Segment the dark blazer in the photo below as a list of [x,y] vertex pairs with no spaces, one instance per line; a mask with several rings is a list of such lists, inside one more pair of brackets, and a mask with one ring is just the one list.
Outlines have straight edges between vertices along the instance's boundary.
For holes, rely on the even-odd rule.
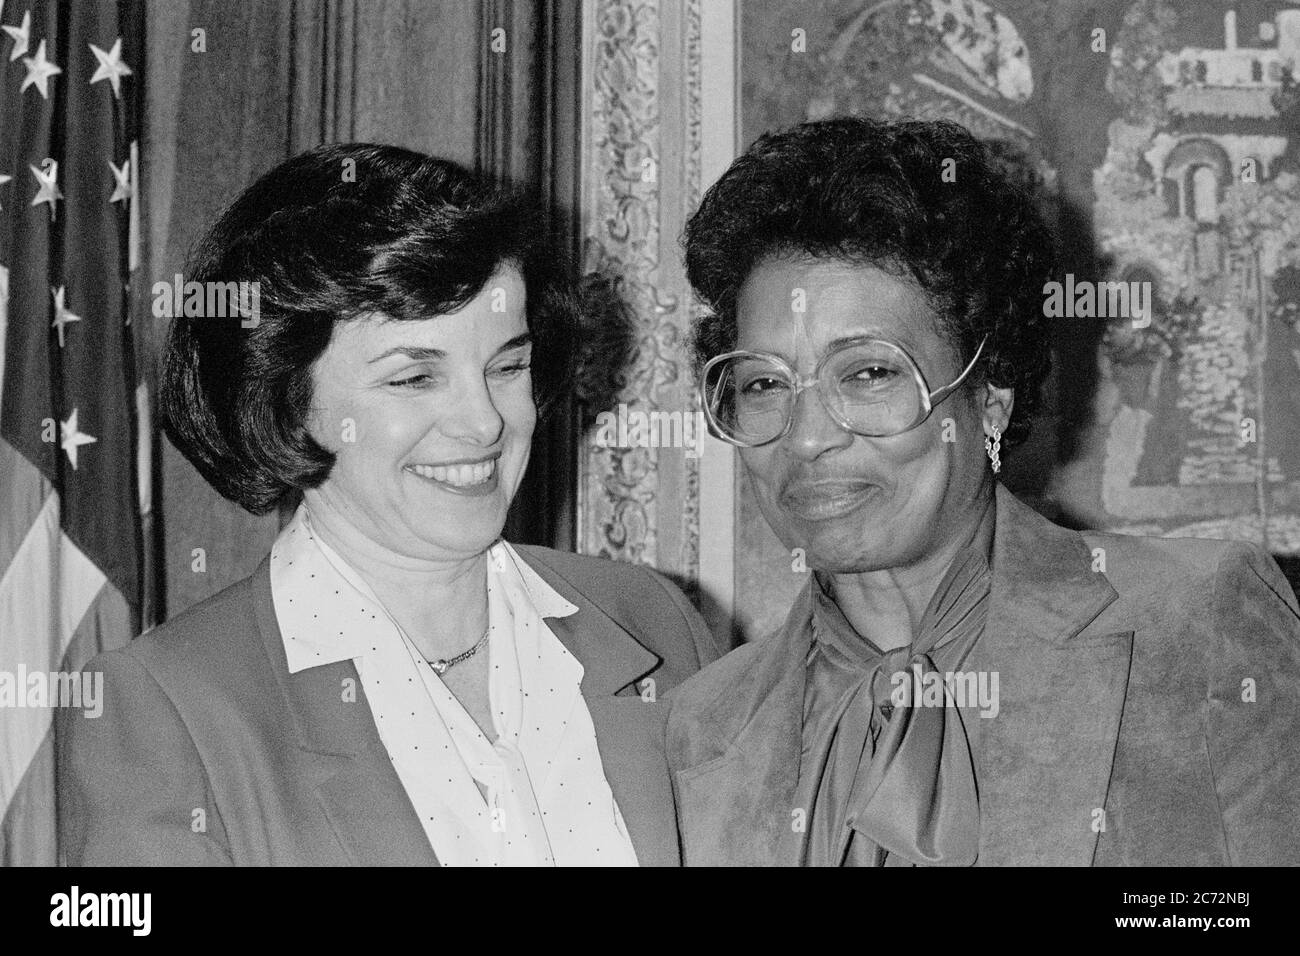
[[[1300,617],[1295,596],[1268,553],[1250,544],[1192,539],[1171,540],[1067,530],[1044,519],[998,487],[990,612],[985,631],[960,670],[999,672],[1000,711],[981,719],[971,707],[962,711],[976,766],[980,805],[979,864],[1131,865],[1300,864]],[[783,865],[798,861],[795,790],[800,754],[807,638],[790,640],[788,628],[773,637],[741,647],[676,690],[669,717],[668,749],[687,864]]]
[[[289,673],[272,601],[268,558],[254,574],[120,649],[95,657],[85,670],[104,672],[104,707],[98,719],[65,708],[58,716],[61,852],[72,865],[233,864],[245,865],[436,864],[437,860],[379,737],[354,664],[346,661]],[[592,716],[604,769],[642,865],[677,865],[679,848],[662,745],[666,704],[645,702],[651,677],[656,698],[720,655],[702,619],[674,586],[648,568],[516,545],[522,558],[580,611],[545,621],[585,669],[581,690]],[[349,677],[357,699],[345,702],[342,688]]]

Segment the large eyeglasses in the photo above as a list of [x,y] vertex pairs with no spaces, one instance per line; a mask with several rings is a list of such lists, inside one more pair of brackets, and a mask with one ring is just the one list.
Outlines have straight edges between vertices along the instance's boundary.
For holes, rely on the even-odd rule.
[[823,405],[838,425],[856,434],[872,437],[894,436],[919,426],[965,379],[979,359],[988,336],[984,337],[970,362],[954,382],[931,392],[917,365],[901,347],[883,340],[864,338],[851,341],[823,357],[811,378],[801,378],[784,359],[771,353],[741,350],[716,356],[704,366],[701,387],[704,410],[712,433],[722,440],[739,447],[755,447],[778,440],[789,431],[799,392],[814,386]]

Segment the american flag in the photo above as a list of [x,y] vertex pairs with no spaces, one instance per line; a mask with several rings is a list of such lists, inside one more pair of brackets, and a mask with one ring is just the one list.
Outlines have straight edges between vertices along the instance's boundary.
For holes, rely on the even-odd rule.
[[145,517],[151,498],[149,404],[141,373],[146,308],[133,310],[132,288],[139,283],[138,140],[144,45],[143,0],[0,0],[0,394],[0,864],[52,865],[57,859],[52,700],[31,690],[52,673],[73,673],[99,650],[127,643],[147,622]]

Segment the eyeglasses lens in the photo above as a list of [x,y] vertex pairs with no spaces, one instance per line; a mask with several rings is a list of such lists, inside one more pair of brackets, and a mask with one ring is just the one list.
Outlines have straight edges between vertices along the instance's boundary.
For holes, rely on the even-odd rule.
[[[923,409],[924,398],[910,362],[902,351],[886,342],[868,342],[851,345],[833,354],[822,366],[819,386],[824,400],[835,416],[858,434],[877,436],[897,434],[913,425]],[[703,386],[716,425],[727,437],[746,445],[760,445],[781,436],[794,409],[798,387],[786,368],[766,357],[744,353],[712,366]]]

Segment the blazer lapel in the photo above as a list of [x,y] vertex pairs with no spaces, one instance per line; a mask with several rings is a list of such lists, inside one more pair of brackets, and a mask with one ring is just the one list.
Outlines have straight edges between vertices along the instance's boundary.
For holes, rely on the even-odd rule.
[[[565,617],[545,618],[545,623],[584,668],[580,689],[593,723],[604,774],[622,814],[641,866],[675,866],[680,864],[680,849],[664,745],[667,706],[657,701],[650,685],[640,686],[637,682],[660,664],[662,660],[634,637],[625,623],[616,620],[531,551],[515,550],[549,585],[580,610]],[[617,697],[619,691],[630,687],[637,693]]]
[[[360,865],[438,865],[438,861],[378,735],[356,668],[349,660],[289,673],[271,594],[268,565],[265,561],[253,576],[254,605],[268,655],[292,716],[298,745],[303,754],[324,813],[351,862]],[[347,687],[355,693],[344,695]]]
[[544,619],[550,629],[585,669],[580,689],[584,697],[590,699],[616,694],[653,670],[661,663],[661,659],[635,638],[626,622],[616,621],[589,597],[579,591],[565,578],[529,549],[517,548],[516,553],[553,588],[564,598],[580,609],[570,616]]
[[[1050,523],[998,486],[991,607],[985,630],[961,669],[998,673],[998,713],[985,719],[968,707],[962,712],[976,764],[981,816],[980,864],[1090,864],[1095,848],[1127,686],[1132,633],[1094,633],[1087,627],[1118,596],[1103,574],[1091,571],[1092,555],[1079,535]],[[721,743],[693,750],[698,759],[674,775],[687,863],[797,864],[800,841],[793,824],[801,743],[808,613],[806,588],[792,609],[783,630],[755,646],[753,658],[709,710],[691,716],[691,732]]]
[[664,750],[664,735],[668,708],[666,703],[645,701],[638,697],[603,696],[585,699],[593,722],[604,774],[622,814],[640,866],[679,866],[681,858],[669,771]]
[[1050,523],[998,485],[991,605],[985,631],[962,668],[999,674],[999,697],[997,715],[982,719],[968,709],[964,717],[976,764],[981,814],[980,865],[1090,865],[1100,829],[1104,824],[1104,807],[1128,680],[1133,632],[1094,634],[1089,625],[1118,596],[1103,574],[1092,570],[1093,555],[1078,534]]
[[[264,641],[294,720],[300,750],[307,755],[323,811],[352,862],[367,865],[437,865],[436,857],[379,737],[354,664],[350,660],[289,673],[270,589],[268,561],[254,574],[255,605]],[[663,746],[663,713],[637,696],[618,698],[612,696],[657,667],[661,659],[546,565],[521,550],[521,556],[579,611],[565,618],[546,618],[548,627],[585,668],[580,688],[591,714],[607,777],[624,816],[640,861],[644,864],[676,864],[678,844]],[[351,679],[356,701],[343,700],[344,681]]]
[[809,590],[806,586],[793,606],[781,631],[758,643],[752,657],[728,690],[706,712],[693,716],[694,731],[718,741],[718,746],[695,751],[705,758],[678,770],[674,776],[686,865],[797,865],[808,808],[795,806],[802,741],[802,724],[808,642]]

